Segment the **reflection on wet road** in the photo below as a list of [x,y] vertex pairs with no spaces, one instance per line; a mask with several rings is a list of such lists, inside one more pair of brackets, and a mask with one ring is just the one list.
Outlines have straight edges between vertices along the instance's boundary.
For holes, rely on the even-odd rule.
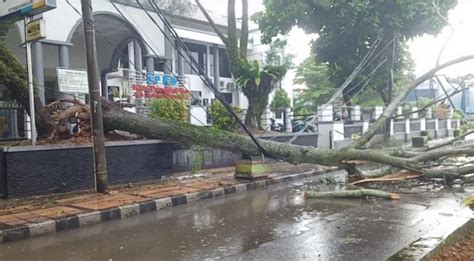
[[261,190],[193,203],[139,216],[43,237],[0,246],[0,260],[157,260],[300,260],[382,260],[425,233],[439,224],[464,213],[458,199],[450,194],[404,195],[401,201],[361,200],[304,200],[301,195],[305,189],[328,189],[327,185],[323,187],[316,178],[272,187],[268,190]]

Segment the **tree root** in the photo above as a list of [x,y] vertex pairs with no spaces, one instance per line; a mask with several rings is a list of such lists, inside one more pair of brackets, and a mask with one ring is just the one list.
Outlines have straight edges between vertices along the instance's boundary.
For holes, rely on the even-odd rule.
[[366,189],[360,189],[358,190],[346,190],[342,191],[320,192],[310,191],[304,193],[304,197],[307,199],[331,198],[346,198],[350,199],[363,198],[371,197],[392,200],[396,200],[401,199],[399,195],[394,193],[390,193],[378,190]]

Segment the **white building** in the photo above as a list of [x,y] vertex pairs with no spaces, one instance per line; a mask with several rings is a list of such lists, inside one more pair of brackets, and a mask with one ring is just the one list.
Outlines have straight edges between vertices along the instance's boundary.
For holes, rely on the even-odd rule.
[[[193,96],[200,99],[201,105],[193,105],[190,112],[195,116],[190,120],[194,124],[206,124],[206,113],[204,107],[209,106],[214,99],[214,95],[182,56],[179,56],[174,44],[166,38],[172,39],[169,31],[152,8],[141,9],[133,0],[93,0],[93,6],[99,68],[101,76],[101,89],[104,96],[133,100],[133,84],[146,84],[146,74],[163,74],[172,75],[185,80],[187,88],[192,92]],[[68,1],[57,1],[57,8],[41,15],[46,25],[47,38],[33,43],[33,68],[34,76],[40,86],[39,95],[44,104],[66,96],[58,90],[57,68],[86,69],[86,62],[80,0],[70,0]],[[207,75],[223,94],[227,101],[245,110],[248,106],[248,102],[244,95],[236,88],[230,71],[228,58],[223,44],[198,8],[191,8],[185,15],[166,13],[168,19]],[[25,60],[23,21],[19,21],[9,30],[7,38],[8,45],[24,64]],[[210,12],[219,28],[226,32],[227,18]],[[255,56],[252,43],[249,43],[249,53]],[[198,100],[193,104],[199,104]]]

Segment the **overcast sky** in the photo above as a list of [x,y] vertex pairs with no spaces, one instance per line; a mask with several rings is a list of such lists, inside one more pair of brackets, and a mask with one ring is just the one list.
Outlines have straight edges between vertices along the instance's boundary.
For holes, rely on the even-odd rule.
[[[449,19],[450,24],[454,27],[455,31],[441,60],[441,62],[465,55],[474,54],[474,0],[458,0],[458,6],[450,12]],[[426,35],[410,41],[409,45],[412,56],[416,64],[416,74],[420,75],[430,69],[435,65],[438,54],[443,44],[449,36],[451,29],[447,27],[437,36],[430,36]],[[294,29],[291,33],[289,39],[289,50],[296,55],[295,63],[298,64],[308,56],[310,51],[309,43],[315,36],[306,36],[302,30]],[[474,73],[474,62],[467,62],[460,65],[452,67],[442,72],[451,76],[464,75],[468,73]],[[225,15],[227,11],[227,1],[223,0],[200,0],[206,8]],[[249,2],[249,9],[252,14],[263,9],[263,7],[260,0],[253,0]],[[237,1],[237,14],[240,15],[240,1]]]

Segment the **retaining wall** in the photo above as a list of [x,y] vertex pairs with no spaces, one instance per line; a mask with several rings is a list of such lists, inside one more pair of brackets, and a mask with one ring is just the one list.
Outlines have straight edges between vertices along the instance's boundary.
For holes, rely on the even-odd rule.
[[[56,193],[63,193],[90,189],[94,188],[92,147],[88,145],[45,145],[43,146],[9,147],[2,150],[0,160],[0,193],[6,198],[26,197]],[[174,143],[158,141],[129,141],[106,143],[107,157],[107,165],[110,185],[119,185],[160,179],[164,176],[169,176],[174,171],[191,169],[193,164],[192,153],[188,147]],[[231,166],[237,160],[241,158],[240,154],[231,153],[219,150],[203,149],[203,167]],[[187,160],[181,160],[184,153]]]

